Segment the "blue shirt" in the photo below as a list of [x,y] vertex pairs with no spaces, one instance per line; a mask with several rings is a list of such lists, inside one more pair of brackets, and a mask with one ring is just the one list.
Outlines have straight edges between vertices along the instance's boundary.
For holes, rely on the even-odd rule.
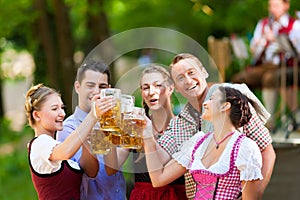
[[[99,163],[99,171],[96,178],[89,178],[87,175],[83,176],[81,187],[81,200],[85,199],[90,200],[122,200],[126,199],[126,185],[124,176],[122,172],[118,171],[115,175],[109,176],[106,173],[104,164],[103,155],[97,155]],[[83,111],[78,107],[76,107],[75,112],[64,121],[63,126],[63,131],[58,131],[56,137],[58,141],[64,141],[68,136],[70,134],[80,125],[87,115],[87,113]],[[81,147],[71,159],[79,163],[82,151]]]

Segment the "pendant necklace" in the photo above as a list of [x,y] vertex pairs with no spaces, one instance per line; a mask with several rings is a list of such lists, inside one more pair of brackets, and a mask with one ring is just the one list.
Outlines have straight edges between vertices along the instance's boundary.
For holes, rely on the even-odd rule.
[[233,132],[227,134],[224,138],[219,141],[216,140],[215,134],[213,134],[213,139],[216,145],[216,149],[218,149],[220,144],[224,142],[227,138],[234,134],[234,130]]
[[[163,135],[164,129],[163,129],[159,131],[154,124],[153,122],[152,124],[152,128],[153,126],[155,133],[156,131],[155,138],[157,139],[161,136]],[[152,121],[151,117],[150,115],[150,118]]]
[[154,124],[153,122],[152,125],[154,129],[158,134],[162,134],[163,132],[163,130],[159,131],[157,129],[155,125]]

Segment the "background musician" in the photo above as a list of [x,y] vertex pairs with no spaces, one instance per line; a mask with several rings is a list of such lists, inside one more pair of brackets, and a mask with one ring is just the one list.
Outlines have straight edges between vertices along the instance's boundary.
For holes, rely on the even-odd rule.
[[[286,35],[290,43],[295,49],[297,53],[296,57],[299,57],[300,47],[300,21],[293,18],[288,13],[290,6],[290,0],[269,0],[268,3],[269,17],[261,19],[256,26],[253,37],[250,44],[251,51],[254,60],[253,65],[240,72],[232,77],[232,82],[237,83],[246,83],[251,88],[262,88],[262,99],[267,109],[271,113],[271,117],[267,125],[269,129],[274,130],[275,126],[275,116],[274,116],[277,100],[280,76],[280,70],[279,66],[283,62],[288,66],[292,66],[293,57],[282,57],[282,52],[280,44],[277,39],[280,36]],[[289,86],[293,83],[292,78],[292,67],[287,72],[291,74],[287,76],[287,85]],[[288,96],[292,94],[291,86],[287,91],[287,94],[287,100],[292,100],[293,98],[289,98]],[[292,102],[287,101],[288,105],[293,112]]]

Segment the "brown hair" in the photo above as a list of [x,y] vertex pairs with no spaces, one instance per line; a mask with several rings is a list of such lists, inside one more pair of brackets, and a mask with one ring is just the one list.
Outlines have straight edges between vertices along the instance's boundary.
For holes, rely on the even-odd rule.
[[46,100],[47,96],[51,95],[52,94],[57,94],[61,97],[60,93],[55,90],[51,88],[47,87],[40,83],[31,87],[27,92],[25,98],[25,109],[28,122],[31,127],[33,127],[35,123],[35,121],[32,114],[35,110],[37,111],[41,109],[41,107]]
[[252,116],[250,109],[249,103],[253,104],[251,103],[253,102],[249,99],[238,90],[233,88],[220,86],[219,88],[221,92],[225,93],[225,97],[224,102],[229,102],[231,105],[230,116],[229,116],[231,121],[233,125],[237,128],[241,127],[248,123]]
[[88,59],[78,68],[77,73],[76,79],[80,84],[84,78],[85,74],[85,73],[87,70],[91,70],[93,71],[102,73],[107,75],[108,79],[108,84],[110,83],[111,75],[111,73],[109,69],[108,65],[107,65],[103,62],[97,61],[92,59]]
[[[171,76],[167,69],[157,64],[149,64],[142,72],[140,78],[140,82],[142,78],[145,74],[155,73],[159,73],[163,76],[163,80],[167,85],[168,87],[174,84],[172,80]],[[143,106],[145,110],[147,116],[149,116],[149,108],[143,99]],[[141,89],[141,86],[140,87]]]
[[192,59],[198,67],[203,68],[203,65],[199,59],[195,56],[189,53],[180,53],[182,54],[177,54],[173,59],[170,65],[172,71],[172,67],[181,60],[186,59]]

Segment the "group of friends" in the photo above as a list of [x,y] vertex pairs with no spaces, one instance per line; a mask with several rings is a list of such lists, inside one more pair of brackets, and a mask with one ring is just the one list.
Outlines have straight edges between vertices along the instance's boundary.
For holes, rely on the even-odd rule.
[[[138,162],[134,162],[135,172],[135,184],[129,199],[234,199],[241,195],[243,199],[259,199],[267,185],[271,175],[275,159],[275,155],[268,130],[264,125],[268,114],[247,87],[242,84],[218,84],[208,87],[206,80],[208,73],[198,58],[188,53],[183,53],[175,56],[171,65],[171,73],[157,64],[151,64],[144,69],[140,79],[140,89],[147,115],[147,124],[143,135],[144,151],[135,153],[138,158],[140,153],[145,155]],[[64,105],[58,92],[51,88],[40,84],[31,87],[26,95],[26,109],[29,122],[35,132],[35,136],[30,143],[28,154],[33,183],[40,199],[126,199],[126,184],[122,170],[122,166],[128,155],[129,151],[117,147],[113,149],[111,154],[105,155],[92,155],[85,141],[97,121],[94,109],[97,106],[101,113],[105,113],[115,105],[110,97],[100,98],[99,93],[101,89],[110,87],[110,72],[104,63],[88,60],[79,68],[74,86],[75,90],[78,95],[78,105],[72,115],[65,119]],[[171,96],[175,88],[180,93],[189,101],[177,117],[172,112]],[[114,159],[118,165],[110,164]]]
[[[99,119],[95,114],[95,107],[100,115],[114,107],[115,101],[110,97],[100,98],[100,90],[111,87],[111,75],[108,66],[103,62],[87,59],[78,69],[74,87],[78,97],[78,103],[73,114],[65,119],[64,105],[59,92],[42,84],[31,86],[26,95],[25,109],[29,124],[34,129],[35,137],[28,143],[28,155],[32,181],[37,192],[38,198],[42,200],[61,199],[111,199],[122,200],[127,199],[126,192],[126,184],[122,168],[130,153],[133,153],[134,180],[134,186],[128,198],[132,200],[177,199],[261,199],[271,177],[276,157],[272,144],[272,140],[269,130],[265,125],[270,117],[269,113],[258,99],[245,84],[222,83],[208,84],[206,80],[209,75],[199,58],[189,53],[182,53],[175,55],[170,65],[170,71],[158,64],[149,64],[143,70],[140,77],[140,91],[146,113],[147,124],[143,132],[143,151],[131,151],[118,147],[114,147],[109,155],[93,155],[90,150],[87,141],[90,132]],[[179,114],[174,116],[171,98],[174,89],[187,99],[187,103]],[[289,4],[289,0],[269,0],[269,9],[275,3]],[[272,12],[272,20],[277,21],[276,15]],[[298,21],[293,23],[295,27]]]

